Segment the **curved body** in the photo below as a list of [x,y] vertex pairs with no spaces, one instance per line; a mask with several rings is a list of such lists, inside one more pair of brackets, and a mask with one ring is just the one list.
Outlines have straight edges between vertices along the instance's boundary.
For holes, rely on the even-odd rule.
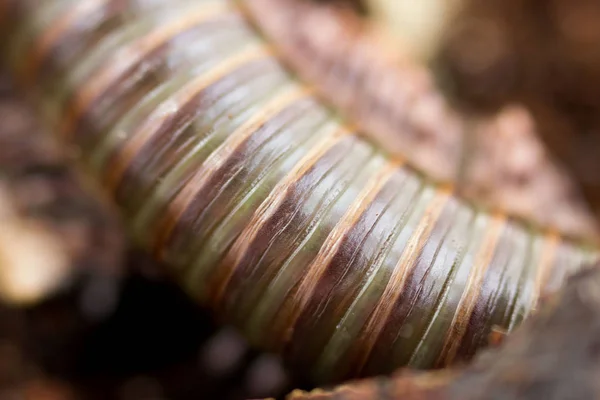
[[566,276],[597,256],[595,250],[573,244],[552,233],[534,231],[501,215],[491,215],[459,200],[450,189],[429,183],[400,161],[390,158],[338,118],[280,64],[273,50],[248,23],[236,4],[222,0],[2,0],[0,8],[10,39],[4,53],[16,76],[43,99],[41,107],[61,137],[77,146],[85,163],[114,196],[134,237],[172,267],[173,274],[192,296],[211,306],[222,319],[239,327],[255,346],[283,353],[291,365],[323,381],[387,372],[399,366],[435,367],[472,355],[496,326],[510,330],[531,312],[540,297],[560,286]]

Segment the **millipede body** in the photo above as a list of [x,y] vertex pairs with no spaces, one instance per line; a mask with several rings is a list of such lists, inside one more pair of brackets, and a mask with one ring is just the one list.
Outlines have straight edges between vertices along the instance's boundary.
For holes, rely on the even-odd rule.
[[536,231],[498,213],[488,213],[458,199],[449,187],[434,186],[398,159],[391,159],[316,99],[311,88],[296,80],[281,64],[276,52],[247,20],[238,3],[220,0],[0,0],[0,27],[6,39],[3,53],[16,78],[41,99],[40,108],[59,136],[77,147],[85,164],[115,198],[134,238],[171,266],[173,274],[190,295],[213,308],[223,320],[240,328],[255,346],[282,353],[292,366],[322,382],[387,372],[399,366],[436,367],[473,355],[495,327],[512,330],[535,306],[539,298],[559,287],[567,275],[596,257],[596,250],[568,242],[555,233]]

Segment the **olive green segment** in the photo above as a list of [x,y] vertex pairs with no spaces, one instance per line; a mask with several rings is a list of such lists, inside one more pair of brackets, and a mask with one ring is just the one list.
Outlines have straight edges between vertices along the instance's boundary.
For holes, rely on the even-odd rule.
[[[202,120],[203,130],[211,133],[218,132],[221,136],[207,147],[203,144],[200,154],[203,158],[195,160],[191,159],[189,165],[184,166],[183,175],[179,174],[170,189],[169,199],[196,174],[214,168],[213,173],[204,187],[196,190],[209,190],[211,178],[220,173],[221,168],[233,159],[223,159],[223,151],[232,150],[234,159],[243,158],[252,154],[238,154],[230,146],[230,135],[242,124],[250,119],[275,97],[291,89],[287,75],[278,66],[276,70],[264,68],[264,74],[261,79],[246,78],[250,81],[240,86],[226,97],[226,102],[208,109],[207,114],[215,112],[219,115],[215,118]],[[163,250],[166,254],[166,258],[181,268],[188,267],[195,256],[197,249],[203,242],[199,237],[204,237],[204,229],[200,228],[196,229],[196,224],[203,226],[201,217],[215,218],[217,212],[215,208],[208,216],[204,211],[192,218],[196,218],[193,227],[185,227],[192,232],[179,229],[179,221],[175,221],[176,227]],[[215,199],[205,199],[211,203],[207,207],[215,206],[222,207],[228,199],[220,199],[215,205]],[[185,214],[191,212],[187,209],[195,207],[193,198],[183,209],[177,210]],[[237,185],[229,186],[225,184],[219,189],[223,191],[240,189]],[[225,174],[235,180],[234,171],[229,171]],[[202,191],[193,195],[202,197]],[[229,196],[236,196],[231,191]],[[238,160],[237,167],[241,164]],[[221,160],[223,165],[219,167]],[[230,127],[231,129],[220,129]],[[233,120],[233,124],[228,120]]]
[[531,272],[536,268],[531,264],[536,261],[533,257],[534,243],[533,236],[520,225],[511,221],[512,229],[512,233],[510,237],[512,244],[508,251],[511,256],[507,270],[506,280],[501,281],[499,287],[501,290],[499,297],[500,301],[506,302],[506,306],[496,308],[489,321],[484,333],[481,344],[483,345],[487,344],[489,334],[495,325],[503,329],[510,329],[516,326],[527,312],[526,308],[531,305],[524,301],[529,297],[528,291],[530,287],[526,285],[531,276]]
[[[329,379],[338,379],[348,372],[343,363],[348,360],[347,353],[357,338],[383,290],[386,281],[398,262],[403,246],[398,247],[398,237],[403,231],[422,188],[422,182],[410,171],[403,169],[402,173],[406,175],[404,182],[397,187],[398,194],[381,220],[391,228],[377,256],[371,263],[369,270],[365,273],[359,290],[336,323],[335,329],[332,333],[315,364],[314,371],[315,378],[320,380]],[[375,283],[375,277],[381,280]]]
[[426,236],[421,237],[417,236],[411,239],[413,245],[422,240],[422,245],[417,247],[418,252],[412,260],[402,266],[405,276],[401,288],[397,288],[399,293],[390,305],[387,318],[383,321],[381,329],[377,334],[377,342],[370,351],[363,368],[358,371],[360,375],[371,375],[376,373],[391,372],[397,368],[408,364],[420,341],[432,316],[432,312],[440,301],[449,276],[453,271],[456,261],[461,258],[465,237],[469,235],[471,213],[467,210],[461,215],[460,203],[453,198],[448,197],[433,221],[428,221],[429,217],[421,222],[425,226],[429,226]]
[[[117,189],[116,197],[126,215],[131,215],[141,208],[154,191],[157,184],[161,182],[182,156],[191,155],[190,151],[209,136],[214,130],[212,121],[216,124],[227,124],[227,116],[243,113],[256,102],[276,88],[283,80],[272,74],[265,74],[267,67],[262,64],[263,70],[260,75],[255,73],[236,80],[234,89],[220,90],[217,86],[217,92],[212,99],[201,106],[207,111],[199,121],[200,125],[194,124],[198,116],[191,116],[183,122],[177,123],[175,130],[168,132],[162,132],[162,136],[169,135],[169,137],[151,142],[140,150],[126,171]],[[185,183],[185,178],[179,181],[180,186]],[[192,174],[193,170],[189,168],[188,173]],[[199,138],[199,133],[206,135]]]
[[361,192],[374,178],[388,162],[372,146],[352,136],[353,142],[346,155],[331,170],[326,172],[318,182],[311,183],[312,187],[304,193],[297,193],[291,201],[295,203],[295,212],[298,216],[295,220],[291,217],[288,225],[272,239],[272,245],[261,256],[260,261],[240,287],[234,288],[228,314],[233,316],[235,323],[243,327],[251,343],[261,345],[270,349],[276,349],[282,345],[281,333],[292,327],[286,326],[289,315],[280,307],[294,298],[294,289],[302,280],[332,231],[344,215],[358,199]]
[[[171,180],[176,184],[182,183],[180,177],[191,169],[190,163],[194,166],[200,165],[208,156],[225,138],[236,127],[246,118],[252,107],[258,107],[257,102],[262,99],[282,82],[283,78],[274,80],[272,75],[259,77],[251,82],[241,82],[238,88],[217,98],[209,111],[200,115],[180,128],[187,131],[187,135],[177,135],[182,137],[180,141],[170,145],[181,146],[173,149],[188,163],[176,160],[169,160],[176,164],[167,170],[167,174],[150,181],[151,188],[143,188],[127,189],[127,191],[143,190],[144,195],[125,202],[124,207],[135,216],[135,211],[146,205],[140,204],[148,200],[148,196],[153,197],[152,193],[155,186],[166,190],[165,185],[165,179]],[[190,82],[190,76],[180,76],[166,85],[179,87]],[[132,128],[118,128],[118,131],[132,131],[150,111],[134,116],[136,120],[132,125],[128,124]],[[108,160],[107,156],[116,148],[120,148],[120,143],[110,143],[103,152],[102,161]],[[158,102],[152,101],[158,105],[175,93],[168,88],[169,94],[161,97]],[[156,169],[164,168],[164,165],[154,165]],[[161,202],[167,200],[158,196],[157,200]],[[213,59],[208,69],[217,61]],[[180,172],[175,166],[180,163]],[[237,115],[234,119],[229,118],[230,115]],[[176,177],[170,177],[174,172]],[[110,164],[105,167],[110,169]],[[156,149],[157,151],[166,149]],[[148,173],[152,173],[152,168]]]
[[523,268],[523,259],[526,254],[529,243],[529,239],[518,226],[511,222],[507,222],[506,228],[500,240],[482,283],[482,287],[478,295],[477,302],[483,304],[482,313],[476,316],[477,323],[479,323],[478,329],[473,332],[474,336],[466,339],[470,350],[478,348],[485,343],[493,326],[506,328],[511,317],[514,302],[519,290],[519,283]]
[[[189,246],[195,251],[189,270],[185,275],[184,285],[193,295],[203,301],[207,300],[207,287],[215,270],[232,244],[249,222],[258,207],[272,191],[275,186],[300,160],[309,150],[318,138],[315,134],[326,120],[328,116],[326,111],[313,103],[305,112],[304,116],[284,126],[255,153],[247,155],[243,169],[233,176],[205,212],[208,217],[201,229],[202,233],[195,236]],[[214,204],[224,208],[225,213],[213,212]]]
[[[138,199],[143,202],[135,212],[131,206],[132,213],[128,218],[134,236],[141,244],[148,245],[153,241],[156,234],[156,224],[164,215],[169,204],[177,194],[181,188],[202,165],[214,151],[218,149],[231,133],[259,110],[276,93],[286,89],[287,76],[282,72],[269,74],[262,79],[258,79],[237,89],[217,103],[208,113],[199,116],[188,129],[193,140],[174,162],[173,166],[154,182],[149,182],[152,186],[146,199]],[[194,249],[187,248],[178,253],[167,253],[167,257],[171,262],[172,267],[180,269],[188,265],[190,259],[194,254]]]
[[301,184],[290,188],[284,201],[283,208],[269,218],[282,219],[277,225],[283,227],[274,232],[267,248],[253,249],[259,261],[252,265],[242,281],[238,279],[238,284],[230,287],[227,293],[226,314],[238,325],[247,330],[251,341],[255,344],[273,348],[280,345],[280,340],[272,324],[280,306],[284,303],[290,291],[302,278],[335,226],[356,199],[358,188],[363,188],[385,162],[371,146],[365,144],[353,136],[347,136],[331,150],[334,158],[326,164],[322,164],[318,161],[305,175],[295,177]]
[[[468,247],[469,242],[472,238],[474,211],[469,207],[465,207],[455,199],[451,198],[448,202],[446,212],[442,213],[438,224],[443,225],[447,232],[441,232],[441,238],[435,247],[428,249],[427,243],[418,260],[418,264],[426,261],[426,271],[419,285],[414,307],[403,322],[403,326],[386,358],[387,368],[382,365],[380,370],[392,370],[398,367],[410,364],[414,357],[418,358],[422,355],[428,357],[431,350],[428,343],[423,341],[431,321],[437,317],[436,313],[442,303]],[[444,341],[444,335],[434,338],[439,343]],[[433,242],[437,240],[433,235],[429,240]],[[444,225],[443,219],[448,218]],[[420,299],[419,293],[424,293]],[[433,367],[433,365],[427,365],[424,367]],[[419,264],[418,268],[422,268]]]
[[[70,21],[70,26],[65,26],[59,37],[54,38],[55,42],[51,44],[47,54],[40,60],[38,75],[33,77],[33,84],[41,87],[43,93],[54,93],[59,90],[64,74],[88,55],[103,37],[126,24],[128,17],[132,18],[129,13],[111,13],[107,11],[112,0],[106,0],[105,4],[100,4],[96,10],[90,9],[86,11],[92,14],[77,16],[77,21]],[[82,2],[78,3],[63,11],[60,16],[67,16],[74,7],[80,6]],[[63,58],[58,58],[58,52]]]
[[[107,37],[126,26],[130,21],[134,21],[143,14],[167,5],[172,6],[173,0],[163,0],[151,2],[128,1],[128,4],[117,7],[115,0],[108,0],[85,21],[80,21],[77,26],[65,32],[61,42],[57,43],[51,51],[50,60],[43,61],[38,84],[43,87],[43,91],[52,95],[52,100],[56,99],[56,94],[61,92],[61,88],[65,86],[66,79],[65,75],[71,71],[73,65],[80,64],[96,51],[98,45]],[[68,49],[64,48],[69,45]]]
[[471,356],[475,350],[485,344],[493,327],[507,328],[511,320],[515,302],[520,289],[519,285],[524,267],[524,262],[527,260],[531,245],[531,237],[525,233],[521,227],[512,221],[507,221],[506,226],[500,238],[494,254],[488,267],[476,300],[478,305],[473,311],[469,328],[463,340],[461,356]]
[[67,70],[55,93],[49,93],[50,97],[45,113],[50,116],[62,116],[78,90],[91,80],[95,79],[94,74],[100,71],[102,67],[114,63],[124,62],[114,58],[123,48],[146,35],[158,26],[166,22],[184,15],[187,9],[176,9],[167,8],[163,9],[154,9],[139,16],[132,16],[131,20],[121,26],[117,26],[102,39]]
[[[106,137],[106,132],[116,124],[130,110],[145,102],[145,97],[150,94],[151,98],[162,97],[168,90],[160,92],[160,96],[154,91],[172,83],[171,92],[185,84],[185,79],[181,75],[190,77],[208,70],[227,55],[231,54],[243,45],[247,45],[248,40],[241,30],[230,29],[226,30],[213,29],[214,32],[198,31],[185,37],[193,44],[180,43],[169,48],[169,54],[161,56],[160,66],[151,70],[145,65],[139,65],[143,72],[131,71],[129,82],[123,82],[118,92],[114,90],[106,95],[103,100],[92,105],[93,109],[87,113],[94,126],[80,126],[81,134],[75,138],[85,155],[97,154],[98,141]],[[179,84],[174,83],[170,80],[177,80]],[[171,79],[178,76],[183,79]],[[120,132],[132,132],[127,129]],[[158,61],[148,61],[158,64]],[[94,160],[95,165],[99,161]]]
[[61,118],[70,106],[69,102],[74,100],[74,97],[84,84],[88,84],[95,78],[93,73],[97,72],[109,62],[112,63],[111,58],[123,47],[146,34],[152,30],[155,22],[153,18],[143,18],[120,27],[114,31],[109,33],[92,48],[85,56],[78,59],[65,73],[62,80],[57,86],[55,92],[48,93],[49,97],[44,111],[46,115],[56,118]]
[[[261,79],[251,82],[249,86],[243,85],[216,103],[209,113],[201,115],[191,128],[194,132],[194,141],[189,144],[190,149],[185,152],[181,151],[181,158],[173,161],[173,166],[169,168],[163,176],[152,183],[153,189],[149,191],[149,196],[137,211],[132,211],[130,218],[135,236],[144,244],[149,244],[155,232],[151,229],[159,219],[172,199],[191,176],[225,139],[233,131],[245,121],[267,101],[266,97],[272,94],[285,79],[276,82],[269,78],[265,80]],[[181,254],[181,259],[186,259],[192,255]],[[179,260],[178,265],[186,264]]]
[[320,137],[314,133],[319,131],[329,115],[324,109],[310,100],[300,116],[284,125],[255,152],[237,155],[245,159],[243,168],[235,174],[213,201],[213,206],[222,207],[222,213],[211,212],[212,206],[206,212],[209,218],[201,234],[192,238],[193,242],[188,242],[188,247],[194,249],[195,254],[190,261],[191,266],[185,278],[185,285],[193,293],[203,299],[205,299],[207,282],[231,245],[247,225],[258,207],[273,190],[275,186],[307,153]]
[[405,168],[398,167],[396,171],[382,188],[355,225],[350,227],[344,242],[331,262],[322,278],[318,282],[317,290],[319,295],[314,298],[304,310],[296,328],[291,343],[289,357],[296,368],[311,368],[320,359],[327,344],[340,328],[340,323],[348,308],[369,281],[372,272],[379,267],[389,253],[402,225],[402,216],[408,205],[403,201],[398,201],[399,198],[408,198],[404,185],[414,183],[412,194],[416,193],[418,186],[414,179],[414,175]]
[[[447,337],[451,331],[452,323],[462,311],[458,307],[464,294],[479,253],[484,246],[484,241],[491,222],[489,216],[484,213],[473,214],[470,218],[469,227],[465,226],[470,232],[463,237],[456,240],[464,247],[462,257],[456,259],[454,266],[444,285],[444,289],[440,299],[434,306],[430,317],[416,349],[407,364],[412,367],[419,368],[427,368],[435,365],[440,356]],[[472,212],[470,207],[464,205],[460,213],[468,214]],[[457,222],[466,221],[467,217],[461,218]]]
[[[291,172],[280,181],[279,186],[274,188],[272,194],[273,198],[261,206],[254,214],[261,219],[254,222],[258,227],[252,225],[247,227],[258,230],[253,238],[245,238],[246,243],[239,243],[238,251],[243,252],[234,254],[221,268],[222,274],[217,273],[210,279],[216,281],[216,288],[226,283],[224,297],[218,306],[230,320],[235,320],[238,325],[242,325],[239,318],[231,315],[242,300],[245,304],[241,306],[252,304],[252,300],[246,296],[241,299],[239,281],[250,282],[254,285],[260,285],[262,282],[255,282],[255,268],[260,264],[279,265],[299,244],[299,237],[290,236],[295,232],[300,235],[299,231],[290,232],[286,227],[292,227],[303,223],[298,221],[294,226],[294,218],[303,220],[312,218],[316,222],[315,215],[321,215],[331,202],[332,198],[323,199],[328,202],[315,205],[314,214],[304,214],[294,208],[314,190],[333,169],[337,168],[344,180],[340,183],[345,186],[348,178],[342,175],[349,173],[350,168],[349,164],[341,164],[346,152],[356,142],[353,136],[338,136],[342,128],[337,120],[331,118],[319,129],[315,129],[310,141],[297,149],[301,153],[286,165],[286,170],[291,168],[296,161],[295,172]],[[279,261],[268,259],[269,251],[264,253],[264,246],[272,247],[276,241],[283,245],[271,255],[279,257]],[[317,158],[313,151],[322,147],[324,142],[333,142],[332,146]],[[299,156],[305,156],[313,161],[309,164]],[[339,194],[339,190],[332,193],[334,198]],[[237,258],[237,265],[230,265]],[[263,241],[268,237],[268,242]]]
[[[120,188],[119,193],[122,198],[123,206],[128,213],[137,211],[151,194],[155,185],[165,180],[164,172],[169,173],[174,163],[179,162],[180,157],[196,157],[194,167],[199,167],[216,147],[221,144],[225,137],[245,119],[249,111],[280,86],[285,80],[282,74],[273,74],[274,70],[265,67],[265,71],[236,80],[235,90],[227,91],[221,90],[215,95],[210,104],[203,105],[201,111],[185,120],[174,124],[174,130],[164,133],[170,136],[168,144],[155,148],[150,145],[138,151],[146,153],[144,158],[148,160],[143,167],[145,177],[139,181],[148,181],[151,187],[146,187],[146,183],[136,182],[128,187]],[[108,148],[105,154],[110,154],[114,148],[119,149],[121,142]],[[231,124],[231,115],[239,116],[234,120],[239,124]],[[182,82],[189,83],[190,79],[183,76]],[[106,162],[106,170],[111,168],[110,162]],[[194,168],[188,168],[188,172],[194,172]],[[179,111],[187,106],[180,105]],[[210,84],[205,90],[212,90]],[[219,85],[220,81],[215,81],[214,85]],[[222,125],[224,129],[214,129]],[[199,152],[197,155],[192,150]],[[169,104],[168,99],[165,104]]]
[[242,48],[249,48],[256,45],[256,43],[242,39],[228,42],[228,46],[224,46],[204,58],[201,57],[197,60],[190,60],[195,65],[188,70],[179,70],[172,76],[160,83],[156,87],[141,98],[137,105],[128,110],[111,126],[109,132],[99,135],[99,142],[94,145],[89,155],[91,168],[100,175],[110,168],[109,161],[111,155],[114,151],[122,146],[139,127],[146,123],[148,118],[163,104],[168,104],[171,98],[186,87],[190,82],[208,72],[217,65],[229,58]]
[[[108,122],[103,125],[108,127],[107,131],[99,133],[96,140],[86,146],[82,146],[83,151],[88,157],[91,169],[101,176],[110,168],[109,160],[115,149],[119,148],[133,135],[137,128],[143,125],[151,114],[174,95],[185,87],[189,82],[211,70],[214,66],[230,57],[241,49],[256,45],[253,41],[245,39],[238,30],[241,36],[219,35],[215,37],[208,35],[201,41],[208,45],[206,52],[192,53],[189,57],[189,68],[182,67],[171,72],[173,76],[166,76],[161,82],[160,77],[156,77],[156,87],[145,93],[141,92],[131,95],[140,99],[133,107],[126,108],[117,101],[113,107],[117,110],[122,108],[122,112],[113,123]],[[209,48],[215,48],[211,52]]]
[[[126,13],[122,12],[115,15],[107,13],[99,18],[93,18],[85,23],[90,23],[85,32],[78,32],[75,38],[78,42],[73,42],[72,33],[65,33],[66,38],[62,38],[51,51],[50,59],[42,61],[41,69],[35,83],[48,98],[44,110],[49,117],[55,119],[60,116],[52,113],[60,110],[58,102],[64,91],[68,77],[74,67],[81,64],[96,51],[97,47],[104,39],[125,26],[130,19],[134,19],[133,13]],[[62,46],[72,46],[68,55],[60,59],[55,54]],[[78,50],[73,51],[73,45]]]
[[76,0],[54,0],[52,1],[42,1],[35,5],[31,4],[21,6],[29,8],[18,13],[16,20],[10,23],[12,28],[8,35],[9,40],[6,40],[5,46],[2,46],[6,62],[13,73],[18,76],[23,67],[23,63],[33,50],[33,45],[50,25],[55,20],[59,17],[64,14],[68,7],[74,4]]
[[[460,221],[460,209],[455,199],[449,198],[436,221],[432,222],[433,226],[419,254],[409,267],[411,271],[408,275],[402,291],[404,295],[396,301],[390,314],[390,323],[399,328],[396,332],[389,330],[386,326],[380,337],[389,347],[380,352],[381,345],[376,346],[373,350],[363,372],[369,374],[373,371],[392,371],[400,366],[405,366],[409,361],[425,331],[428,321],[431,317],[431,312],[441,300],[441,295],[455,264],[457,258],[461,256],[460,252],[461,248],[451,241],[458,239],[464,243],[464,235],[468,235],[468,221]],[[463,228],[457,237],[449,238],[453,226]],[[412,306],[407,310],[407,303]]]
[[314,378],[322,381],[343,378],[354,374],[353,371],[364,351],[365,340],[374,333],[364,331],[370,317],[377,307],[381,297],[388,284],[395,270],[407,267],[398,264],[406,247],[436,194],[436,190],[430,186],[425,185],[414,175],[403,187],[403,196],[398,198],[400,210],[393,243],[382,262],[375,264],[369,273],[361,290],[346,311],[338,324],[337,328],[329,340],[313,369]]

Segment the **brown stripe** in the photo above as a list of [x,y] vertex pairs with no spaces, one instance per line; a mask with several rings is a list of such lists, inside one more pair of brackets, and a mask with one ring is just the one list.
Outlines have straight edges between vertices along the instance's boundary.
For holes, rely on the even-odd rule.
[[51,25],[39,38],[34,45],[32,51],[26,59],[24,65],[23,77],[29,84],[33,83],[32,79],[37,73],[43,61],[54,46],[61,40],[63,35],[79,20],[103,6],[110,0],[85,0],[80,2],[68,10],[68,12]]
[[170,237],[185,211],[193,200],[209,181],[211,176],[232,156],[239,145],[276,114],[289,105],[302,98],[309,96],[312,90],[306,87],[294,86],[281,93],[269,102],[265,106],[239,127],[212,153],[204,163],[205,168],[201,168],[186,184],[170,204],[166,216],[161,225],[160,235],[156,243],[155,252],[162,259],[165,255],[165,247]]
[[[200,191],[199,189],[190,204],[179,217],[178,222],[171,235],[167,246],[169,254],[189,253],[189,242],[203,244],[210,234],[239,204],[238,194],[244,193],[249,194],[254,188],[246,187],[253,179],[255,173],[259,176],[265,177],[265,172],[274,166],[267,158],[262,158],[263,151],[275,143],[293,127],[294,123],[300,121],[314,103],[312,98],[304,98],[290,104],[265,122],[250,136],[236,147],[218,169],[214,170],[208,178]],[[252,216],[252,209],[247,209],[247,218],[241,218],[237,225],[241,231],[245,226],[246,219]],[[252,168],[247,168],[256,157],[261,157],[260,166],[256,165]],[[278,151],[272,151],[276,161],[285,151],[280,147]],[[238,235],[233,234],[229,240],[230,244]],[[243,183],[236,178],[245,175]],[[290,140],[283,141],[289,148]],[[225,255],[228,248],[224,248],[222,255]],[[308,130],[301,134],[308,136]],[[217,250],[212,246],[210,250]],[[211,264],[218,263],[219,259]]]
[[[438,272],[432,271],[412,278],[413,291],[419,290],[416,295],[420,302],[427,307],[425,317],[417,316],[419,312],[409,311],[413,319],[420,319],[424,322],[416,321],[418,328],[418,336],[411,335],[418,340],[405,364],[413,367],[422,367],[429,366],[436,361],[437,356],[443,345],[447,327],[456,310],[453,305],[457,306],[463,291],[458,294],[458,299],[452,300],[456,288],[465,288],[461,283],[466,285],[472,263],[465,261],[469,256],[470,250],[479,250],[479,245],[469,245],[480,238],[477,234],[477,218],[476,213],[471,207],[467,207],[454,197],[450,204],[454,204],[456,208],[443,211],[452,213],[444,219],[444,213],[440,218],[440,223],[445,220],[449,224],[449,228],[438,246],[433,263],[437,263],[442,258],[445,269]],[[439,288],[435,292],[427,284],[419,281],[433,275]],[[401,330],[411,325],[398,326],[395,332],[394,341],[399,337],[408,336],[408,332]],[[430,293],[436,293],[435,300],[431,297]],[[406,302],[412,309],[411,302],[415,300],[410,300]],[[431,237],[435,238],[435,230]],[[394,363],[398,359],[394,355]],[[417,332],[416,328],[411,332]],[[388,333],[391,328],[387,327]],[[408,319],[409,324],[413,323]],[[428,289],[423,289],[427,285]]]
[[471,315],[476,304],[479,298],[479,294],[484,277],[493,257],[502,232],[506,224],[506,217],[497,213],[493,218],[483,240],[483,244],[481,249],[474,261],[473,265],[469,278],[462,296],[458,304],[455,315],[452,321],[440,355],[437,364],[442,365],[446,365],[453,360],[466,332]]
[[389,163],[383,167],[362,191],[358,196],[356,200],[332,230],[325,241],[316,257],[308,268],[293,297],[294,305],[289,317],[284,342],[288,342],[292,336],[298,319],[313,295],[318,283],[338,251],[349,231],[358,221],[385,185],[399,168],[399,164]]
[[[242,66],[206,87],[183,106],[179,112],[164,122],[157,133],[143,143],[127,166],[113,191],[115,199],[128,210],[133,196],[147,196],[138,191],[139,176],[145,176],[143,181],[150,184],[144,191],[150,190],[176,165],[180,165],[182,154],[193,157],[193,150],[197,144],[198,134],[207,139],[211,136],[207,129],[218,128],[229,123],[231,115],[238,115],[267,94],[281,83],[281,79],[277,80],[269,79],[281,72],[277,67],[276,61],[271,58],[256,60]],[[179,183],[172,187],[171,193],[178,192],[177,186],[182,186],[196,169],[190,164]],[[106,166],[110,168],[113,164],[112,159],[119,156],[119,152],[122,146],[127,145],[127,141],[122,142],[112,149]],[[242,91],[248,94],[242,99],[231,104],[231,99],[236,99]],[[212,118],[204,119],[206,112],[211,112]],[[140,120],[132,130],[140,126],[144,120]],[[252,93],[248,92],[250,87],[255,88]],[[108,172],[105,168],[104,175]],[[212,110],[216,111],[213,116]]]
[[304,365],[313,365],[336,330],[336,326],[343,321],[348,309],[364,288],[370,278],[370,274],[384,259],[395,240],[396,226],[400,226],[398,210],[393,208],[397,199],[402,196],[407,177],[405,169],[397,169],[394,175],[379,192],[364,211],[358,221],[349,228],[338,250],[327,266],[325,271],[316,283],[314,293],[298,318],[297,323],[288,353],[291,359],[300,361]]
[[529,243],[529,238],[520,227],[513,221],[506,221],[504,228],[499,237],[494,254],[490,261],[479,289],[478,298],[468,318],[467,327],[456,352],[453,360],[443,360],[438,362],[454,362],[458,360],[466,360],[472,358],[479,347],[486,343],[496,324],[503,329],[507,329],[516,298],[521,290],[519,280],[524,270],[518,270],[515,266],[515,261],[523,249],[523,240]]
[[145,55],[162,45],[175,35],[182,32],[207,19],[228,11],[229,7],[217,3],[203,8],[191,10],[173,21],[159,26],[148,34],[116,52],[114,56],[107,60],[103,67],[83,84],[75,94],[74,100],[63,118],[59,132],[67,139],[71,137],[76,123],[94,101],[100,95],[115,81],[143,59]]
[[378,338],[362,370],[361,375],[371,374],[375,371],[387,370],[390,366],[407,365],[415,353],[437,308],[436,307],[442,299],[447,283],[461,249],[452,245],[449,241],[458,239],[449,237],[452,233],[452,228],[457,225],[457,218],[461,216],[459,209],[459,204],[454,198],[450,197],[440,214],[424,245],[407,275],[402,289],[391,308],[390,314],[379,333]]
[[537,266],[536,277],[534,285],[534,292],[532,298],[531,312],[535,312],[536,309],[539,303],[540,298],[543,294],[543,288],[548,280],[551,266],[556,257],[560,237],[558,233],[552,230],[545,235],[545,243],[541,251],[541,258]]
[[377,341],[385,326],[386,322],[392,313],[394,307],[403,290],[407,279],[429,237],[451,195],[450,189],[441,189],[435,195],[407,243],[405,248],[393,271],[387,284],[363,332],[366,336],[362,352],[357,363],[357,370],[361,370],[367,361]]
[[[199,50],[196,46],[198,41],[205,44],[216,40],[226,32],[232,30],[232,21],[234,26],[233,32],[239,32],[240,22],[239,16],[233,13],[226,13],[198,24],[172,38],[165,44],[148,53],[140,63],[123,75],[111,83],[109,87],[89,105],[88,109],[80,118],[75,130],[81,137],[77,138],[78,143],[86,149],[93,145],[94,133],[105,132],[114,122],[148,95],[164,83],[180,74],[188,74],[188,81],[198,74],[194,74],[196,64],[211,60],[210,47]],[[198,59],[198,51],[204,53],[204,57]]]
[[104,180],[105,185],[111,192],[115,190],[121,181],[131,161],[145,144],[161,131],[163,127],[179,114],[200,92],[219,80],[232,73],[237,69],[252,62],[269,56],[269,50],[263,47],[259,47],[246,50],[229,58],[195,78],[176,94],[164,102],[148,116],[143,124],[131,134],[129,139],[122,148],[113,157],[110,168]]
[[322,140],[313,146],[310,150],[276,186],[258,208],[245,228],[235,241],[220,267],[225,276],[219,282],[213,293],[212,300],[216,305],[220,304],[231,279],[236,271],[240,268],[257,236],[263,231],[265,225],[277,211],[289,195],[291,188],[321,159],[350,132],[344,127],[328,132]]

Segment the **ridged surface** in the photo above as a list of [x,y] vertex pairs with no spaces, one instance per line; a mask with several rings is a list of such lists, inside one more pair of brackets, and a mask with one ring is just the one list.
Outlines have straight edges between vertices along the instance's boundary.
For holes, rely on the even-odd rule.
[[496,348],[482,350],[469,365],[428,372],[400,369],[390,377],[377,377],[344,384],[329,390],[317,389],[307,393],[298,389],[285,398],[291,400],[464,400],[499,399],[530,400],[595,399],[599,397],[597,378],[600,360],[595,350],[600,330],[600,270],[597,266],[585,269],[570,277],[566,285],[545,304],[542,311],[533,316]]
[[[243,0],[243,9],[273,47],[278,50],[280,58],[301,78],[314,85],[325,102],[333,105],[347,118],[361,128],[361,134],[377,142],[387,153],[399,155],[428,177],[443,182],[451,182],[460,196],[542,226],[552,228],[576,238],[600,238],[597,222],[581,191],[581,186],[543,144],[544,130],[533,118],[532,112],[518,102],[508,105],[484,116],[464,110],[448,97],[440,85],[452,85],[444,75],[408,56],[405,42],[392,39],[375,26],[370,18],[362,18],[340,7],[331,6],[337,1],[271,0]],[[412,2],[407,2],[407,9],[414,11]]]
[[284,354],[292,365],[321,381],[386,372],[400,365],[426,367],[446,365],[454,359],[468,357],[485,342],[493,326],[511,329],[531,311],[538,299],[561,285],[567,275],[597,254],[549,234],[531,231],[503,216],[486,214],[455,198],[450,189],[430,185],[397,160],[391,160],[315,100],[310,89],[295,81],[279,64],[270,47],[246,23],[233,4],[222,0],[99,0],[5,1],[0,4],[10,11],[14,28],[5,54],[23,83],[42,92],[44,111],[62,137],[77,145],[89,167],[115,196],[135,238],[172,267],[175,276],[192,296],[213,307],[221,318],[241,328],[255,345]]

